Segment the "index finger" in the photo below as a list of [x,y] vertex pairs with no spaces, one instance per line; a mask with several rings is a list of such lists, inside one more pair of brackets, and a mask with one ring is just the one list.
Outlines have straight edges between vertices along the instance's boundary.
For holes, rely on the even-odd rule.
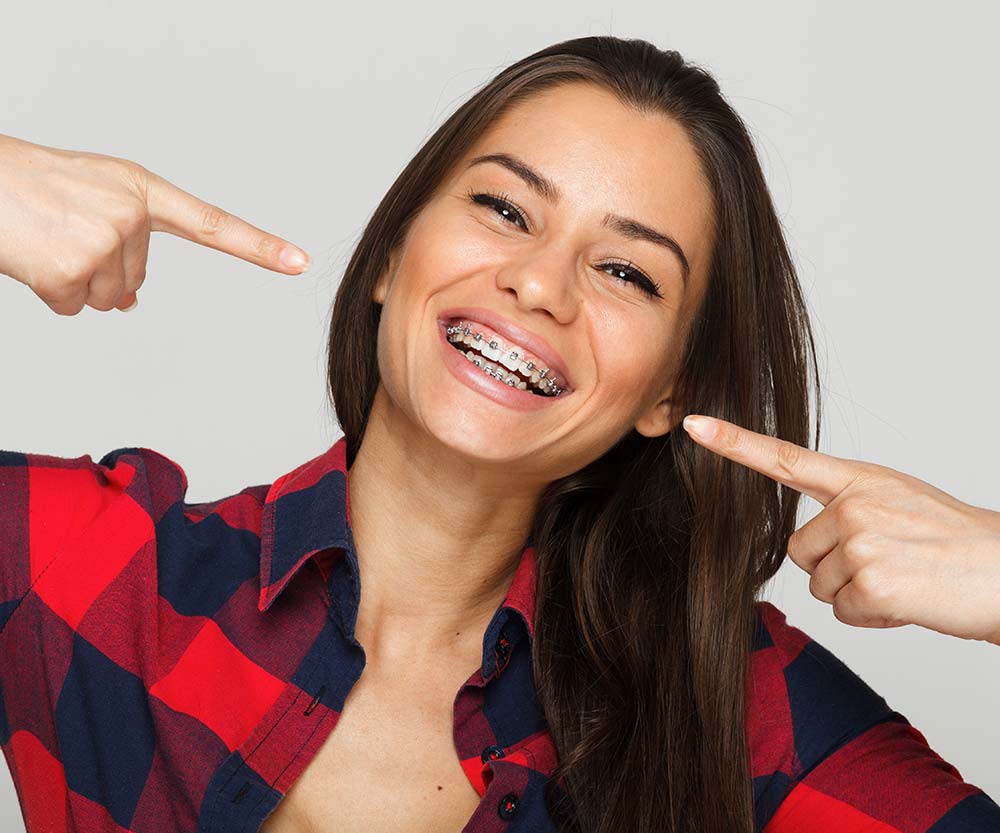
[[[696,420],[686,417],[683,425],[697,441],[714,452],[742,464],[817,500],[825,506],[853,482],[862,470],[857,461],[840,458],[803,447],[789,441],[755,432],[716,417],[709,418],[698,415]],[[712,439],[705,439],[694,432],[694,426],[702,420],[717,422],[717,429]]]
[[146,201],[153,231],[164,231],[275,271],[296,274],[304,272],[311,263],[308,255],[284,239],[268,233],[210,203],[203,201],[144,168],[142,172],[147,179],[145,185]]

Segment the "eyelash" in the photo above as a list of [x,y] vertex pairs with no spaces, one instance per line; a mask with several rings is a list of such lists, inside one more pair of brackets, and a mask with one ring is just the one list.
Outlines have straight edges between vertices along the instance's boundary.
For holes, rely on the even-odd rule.
[[[643,272],[628,261],[612,260],[597,267],[603,269],[614,267],[616,271],[625,273],[631,277],[623,278],[618,275],[613,276],[623,283],[637,286],[649,295],[662,298],[660,284],[652,280]],[[497,209],[505,210],[514,214],[516,221],[505,216],[499,211],[494,212],[506,222],[513,222],[526,230],[526,224],[523,212],[510,200],[509,196],[503,193],[481,192],[471,190],[467,193],[471,201]]]

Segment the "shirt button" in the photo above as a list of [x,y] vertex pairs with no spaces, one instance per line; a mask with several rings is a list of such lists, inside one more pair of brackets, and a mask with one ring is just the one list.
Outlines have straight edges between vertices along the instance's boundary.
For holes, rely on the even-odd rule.
[[510,819],[516,811],[518,804],[518,796],[514,793],[509,793],[500,800],[498,807],[498,813],[501,818],[505,820]]
[[505,753],[501,747],[495,745],[491,745],[484,748],[481,754],[481,760],[484,764],[489,760],[495,760],[504,757]]

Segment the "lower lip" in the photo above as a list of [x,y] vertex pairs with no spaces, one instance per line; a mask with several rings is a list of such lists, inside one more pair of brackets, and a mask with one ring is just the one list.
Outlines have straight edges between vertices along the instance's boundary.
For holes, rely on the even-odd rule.
[[438,321],[439,335],[444,352],[444,363],[452,374],[464,384],[498,403],[517,410],[532,411],[544,408],[571,395],[573,391],[567,391],[558,396],[547,396],[535,394],[505,384],[475,365],[448,340],[446,330],[447,322]]

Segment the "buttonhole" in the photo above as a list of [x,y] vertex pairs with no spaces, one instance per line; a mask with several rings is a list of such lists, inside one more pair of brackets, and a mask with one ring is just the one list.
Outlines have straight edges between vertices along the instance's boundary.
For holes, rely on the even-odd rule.
[[250,782],[244,782],[243,786],[240,789],[235,795],[233,799],[232,798],[232,803],[237,804],[241,802],[249,790],[250,786]]
[[315,708],[326,689],[326,685],[322,685],[319,690],[311,702],[302,714],[309,715]]

